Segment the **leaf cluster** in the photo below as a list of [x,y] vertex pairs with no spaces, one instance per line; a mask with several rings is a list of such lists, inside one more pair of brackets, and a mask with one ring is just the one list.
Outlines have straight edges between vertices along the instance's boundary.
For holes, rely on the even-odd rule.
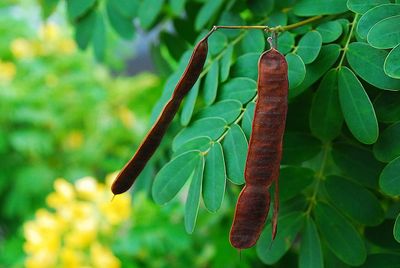
[[[360,266],[367,267],[390,266],[399,262],[399,244],[392,241],[400,241],[400,222],[398,198],[400,194],[400,106],[399,29],[400,3],[387,0],[334,0],[264,1],[252,0],[245,4],[240,1],[171,1],[163,4],[164,10],[158,8],[148,19],[159,16],[147,23],[141,16],[142,12],[137,12],[142,28],[149,29],[163,17],[172,18],[173,32],[163,31],[160,36],[160,47],[153,49],[155,62],[163,74],[169,74],[162,96],[153,113],[154,120],[170,96],[189,58],[193,44],[205,34],[201,30],[216,25],[293,25],[310,17],[324,15],[320,20],[280,33],[277,47],[286,57],[289,68],[289,111],[284,140],[281,173],[281,209],[278,235],[270,249],[271,227],[268,223],[257,245],[257,255],[266,264],[276,264],[290,249],[298,254],[299,267]],[[183,189],[187,189],[185,216],[185,227],[188,232],[193,232],[201,198],[206,209],[215,213],[221,206],[225,193],[238,192],[238,186],[244,183],[243,171],[256,97],[257,63],[259,56],[268,46],[262,31],[218,31],[209,38],[210,53],[200,79],[185,100],[179,118],[182,130],[173,138],[171,160],[162,167],[155,178],[152,190],[154,200],[161,205],[171,200]],[[186,16],[179,16],[184,9]]]

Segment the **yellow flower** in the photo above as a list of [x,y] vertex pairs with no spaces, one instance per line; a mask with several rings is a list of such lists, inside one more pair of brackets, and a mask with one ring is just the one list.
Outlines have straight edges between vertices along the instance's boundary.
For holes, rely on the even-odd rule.
[[99,186],[96,180],[92,177],[85,177],[75,182],[77,192],[79,197],[80,198],[86,200],[95,200],[99,195]]
[[104,202],[101,206],[101,210],[104,215],[110,223],[114,225],[120,223],[130,216],[131,210],[130,208],[131,202],[129,195],[130,194],[122,194],[124,195],[119,195],[115,197],[112,201],[106,202]]
[[59,26],[53,23],[48,23],[41,25],[41,26],[39,30],[40,37],[46,42],[54,42],[59,38],[60,34],[60,30]]
[[72,199],[75,197],[74,188],[72,184],[61,178],[57,178],[54,183],[54,187],[57,193],[61,195],[67,199]]
[[25,261],[25,267],[28,268],[52,268],[56,267],[57,259],[56,255],[55,255],[51,252],[41,251],[33,255],[28,257]]
[[117,268],[121,266],[120,262],[112,253],[109,249],[105,247],[98,243],[94,243],[90,249],[91,262],[95,268],[101,268],[105,267],[110,268]]
[[61,267],[70,268],[81,268],[84,263],[85,257],[83,253],[79,250],[75,250],[70,248],[63,248],[60,253],[60,259]]
[[13,40],[11,44],[11,51],[15,58],[19,59],[30,58],[33,56],[34,56],[34,49],[32,45],[28,40],[21,38],[16,38],[18,39]]
[[77,222],[75,222],[73,228],[70,232],[65,235],[65,244],[68,246],[75,248],[83,248],[87,247],[97,239],[98,232],[97,231],[97,226],[98,224],[92,219],[88,219],[88,220]]
[[16,74],[16,68],[14,63],[10,62],[4,62],[0,61],[0,81],[4,81],[8,82],[12,80],[15,76]]
[[[47,197],[47,203],[52,209],[51,211],[43,208],[36,212],[34,220],[26,222],[24,226],[24,233],[26,241],[24,245],[24,251],[28,254],[25,262],[26,268],[47,267],[120,267],[120,262],[109,249],[107,245],[102,244],[98,241],[113,241],[115,232],[119,225],[129,218],[131,203],[129,194],[111,202],[111,193],[108,186],[97,182],[93,177],[84,177],[72,184],[61,178],[55,180],[54,185],[55,191]],[[108,184],[111,180],[111,175],[107,179]]]
[[63,39],[59,41],[58,45],[58,49],[61,53],[69,55],[75,52],[76,51],[76,47],[75,42],[71,39]]

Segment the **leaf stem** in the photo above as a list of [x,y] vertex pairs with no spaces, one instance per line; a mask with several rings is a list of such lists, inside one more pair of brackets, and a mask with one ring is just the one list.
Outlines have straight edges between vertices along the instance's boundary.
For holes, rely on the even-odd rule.
[[[231,125],[236,124],[238,124],[243,117],[246,110],[246,108],[242,108],[242,109],[239,115],[235,120],[235,121],[227,126],[226,129],[222,135],[214,142],[218,142],[222,141],[225,136],[226,136]],[[248,104],[256,100],[258,95],[257,94],[246,104]]]
[[359,14],[355,14],[354,18],[351,24],[351,28],[346,42],[343,49],[343,53],[341,57],[340,61],[337,68],[335,69],[340,69],[342,65],[346,54],[348,49],[349,44],[353,34],[357,19]]

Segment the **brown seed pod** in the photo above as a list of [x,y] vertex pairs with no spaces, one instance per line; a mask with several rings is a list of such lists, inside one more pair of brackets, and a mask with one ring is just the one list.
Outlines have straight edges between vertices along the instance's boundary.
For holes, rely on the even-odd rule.
[[288,82],[288,69],[285,57],[272,47],[271,49],[261,55],[258,65],[259,70],[258,83],[258,98],[256,102],[251,134],[245,169],[245,178],[246,184],[239,196],[230,235],[230,242],[236,248],[240,249],[252,247],[257,241],[260,235],[268,215],[270,203],[270,196],[269,189],[274,182],[275,184],[275,198],[274,213],[272,221],[273,229],[273,238],[275,237],[277,224],[277,216],[279,204],[278,187],[278,181],[282,151],[282,143],[285,125],[287,110]]
[[128,190],[132,185],[158,147],[168,127],[173,119],[179,108],[180,104],[185,96],[197,81],[202,70],[207,57],[208,47],[208,37],[214,30],[214,29],[204,37],[195,47],[189,62],[184,72],[174,90],[172,96],[164,107],[161,113],[134,155],[117,176],[111,187],[112,191],[115,195],[120,194]]

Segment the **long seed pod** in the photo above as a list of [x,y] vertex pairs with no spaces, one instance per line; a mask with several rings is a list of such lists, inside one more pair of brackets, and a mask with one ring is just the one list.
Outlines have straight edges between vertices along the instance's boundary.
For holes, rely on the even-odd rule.
[[284,56],[278,52],[275,48],[272,48],[261,55],[258,65],[259,70],[258,83],[258,98],[256,102],[254,117],[245,168],[245,178],[246,184],[240,193],[236,207],[235,215],[230,233],[230,243],[236,248],[240,249],[252,247],[257,241],[265,224],[270,208],[270,196],[269,189],[274,182],[275,184],[275,194],[272,237],[276,236],[278,206],[278,181],[282,151],[282,143],[285,125],[287,110],[288,82],[288,67]]
[[184,72],[174,90],[172,96],[165,105],[161,113],[134,155],[117,176],[111,187],[112,191],[115,195],[120,194],[128,190],[132,185],[160,144],[162,139],[179,108],[180,104],[185,96],[197,81],[202,70],[207,57],[208,49],[208,38],[215,29],[213,29],[196,45],[189,62]]

